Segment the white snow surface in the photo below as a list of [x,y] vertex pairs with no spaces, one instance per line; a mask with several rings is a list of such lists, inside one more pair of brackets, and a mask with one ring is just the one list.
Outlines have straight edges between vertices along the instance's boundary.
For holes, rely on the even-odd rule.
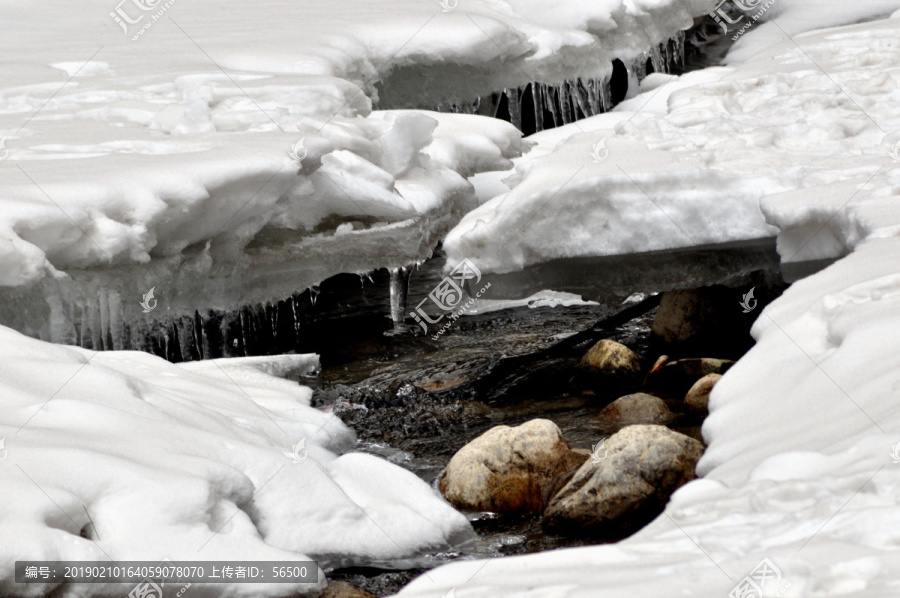
[[[764,238],[782,230],[779,249],[785,262],[840,256],[848,250],[828,235],[835,228],[851,225],[857,202],[869,201],[870,189],[888,190],[893,151],[900,156],[900,49],[897,19],[805,36],[770,47],[737,67],[711,69],[677,78],[660,76],[650,84],[651,90],[618,106],[615,111],[528,138],[537,146],[517,162],[516,172],[503,179],[510,189],[468,213],[448,235],[445,245],[449,265],[468,257],[484,272],[503,273],[559,258],[613,255]],[[852,204],[835,219],[829,217],[852,196]],[[827,231],[812,238],[817,229],[828,222]],[[792,222],[804,223],[811,228],[798,230]],[[849,243],[860,235],[847,235]]]
[[[175,365],[141,352],[97,352],[45,343],[0,326],[0,439],[0,594],[45,596],[53,587],[12,583],[15,560],[304,560],[315,556],[323,564],[385,562],[441,549],[472,534],[469,522],[415,475],[380,458],[350,451],[356,446],[355,434],[337,418],[310,407],[311,389],[265,373],[305,372],[318,367],[317,356],[291,356],[221,360]],[[190,592],[202,596],[254,596],[317,595],[325,581],[315,584],[193,585]],[[70,585],[62,595],[124,596],[132,588],[118,584],[95,584],[79,587]]]
[[[4,6],[0,33],[5,49],[0,88],[0,259],[0,303],[28,305],[34,317],[19,308],[5,310],[0,320],[44,339],[72,342],[71,310],[109,301],[111,322],[141,317],[136,298],[153,288],[168,316],[283,298],[335,274],[406,265],[427,258],[440,238],[477,201],[468,178],[481,170],[503,169],[522,151],[520,135],[508,122],[474,116],[372,111],[380,83],[402,90],[405,81],[415,89],[417,105],[438,104],[452,95],[467,99],[539,78],[549,83],[609,73],[611,57],[635,57],[674,35],[712,7],[712,0],[607,0],[591,3],[569,0],[548,7],[530,0],[480,0],[353,2],[215,2],[209,0],[51,1]],[[403,75],[417,68],[440,74],[433,82]]]
[[[896,132],[900,132],[900,23],[895,19],[805,35],[790,43],[771,48],[710,87],[672,94],[670,107],[693,105],[697,115],[675,110],[686,134],[708,130],[707,120],[714,119],[724,134],[697,147],[721,146],[724,160],[744,159],[745,170],[795,178],[793,192],[767,195],[762,203],[765,219],[779,230],[779,249],[784,259],[840,257],[833,265],[796,283],[760,315],[752,331],[758,343],[723,378],[713,391],[703,433],[709,447],[697,468],[701,478],[676,491],[663,514],[636,535],[617,544],[482,561],[455,563],[430,572],[399,592],[402,598],[442,597],[449,591],[463,598],[511,597],[678,596],[744,596],[734,592],[765,558],[778,568],[778,580],[769,577],[758,596],[892,598],[900,593],[900,497],[900,372],[893,332],[900,327],[900,228],[900,155]],[[667,120],[655,118],[657,130],[666,131]],[[809,62],[810,55],[830,77]]]

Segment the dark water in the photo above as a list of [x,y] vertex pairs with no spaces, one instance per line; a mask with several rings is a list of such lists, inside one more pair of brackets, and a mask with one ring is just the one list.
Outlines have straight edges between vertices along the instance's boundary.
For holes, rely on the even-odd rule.
[[[514,426],[535,418],[547,418],[557,423],[572,448],[588,448],[615,431],[594,420],[606,403],[633,390],[612,391],[605,395],[580,387],[572,375],[584,348],[552,353],[549,349],[628,307],[635,302],[551,307],[520,307],[460,318],[438,341],[413,330],[392,335],[387,306],[387,274],[375,275],[369,291],[382,290],[384,301],[320,303],[323,316],[340,318],[344,310],[352,310],[356,322],[366,324],[345,332],[339,343],[325,342],[319,349],[323,368],[316,380],[303,379],[303,383],[314,387],[314,406],[333,411],[359,435],[359,450],[379,455],[409,470],[433,486],[452,455],[471,440],[498,424]],[[416,564],[420,567],[403,571],[359,567],[329,572],[329,578],[342,579],[380,595],[389,595],[427,568],[455,560],[518,554],[589,544],[589,540],[543,534],[538,517],[503,517],[488,513],[467,513],[479,538],[450,552],[429,555]],[[653,309],[606,333],[654,361],[648,341]],[[410,280],[410,306],[415,306],[441,279],[442,256],[423,264]],[[699,422],[683,415],[671,427],[699,438]],[[505,363],[515,363],[506,376],[489,377]],[[669,397],[670,408],[677,413],[683,397]],[[332,297],[341,296],[335,288]]]

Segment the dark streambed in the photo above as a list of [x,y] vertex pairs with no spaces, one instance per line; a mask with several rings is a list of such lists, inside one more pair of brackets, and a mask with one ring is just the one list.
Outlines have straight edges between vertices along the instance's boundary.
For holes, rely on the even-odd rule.
[[[359,450],[379,455],[409,470],[433,485],[452,455],[464,445],[495,425],[517,425],[535,418],[548,418],[558,425],[572,448],[588,448],[615,431],[594,420],[606,404],[631,390],[611,390],[605,394],[581,388],[571,375],[582,351],[578,346],[569,352],[546,352],[566,339],[577,340],[577,335],[628,307],[639,315],[603,333],[645,355],[651,362],[656,356],[650,346],[649,334],[654,310],[637,307],[637,300],[562,307],[519,307],[460,318],[438,341],[419,333],[383,334],[391,328],[386,302],[330,301],[320,293],[316,310],[332,319],[352,308],[357,328],[346,328],[339,342],[324,339],[320,348],[322,370],[317,378],[302,381],[314,388],[314,406],[335,412],[359,437]],[[598,542],[543,533],[538,517],[501,517],[493,514],[468,513],[478,539],[451,552],[430,555],[419,564],[430,568],[453,560],[520,554]],[[389,595],[426,569],[421,568],[399,571],[359,567],[328,572],[330,578],[344,580],[380,596]],[[410,306],[416,305],[442,278],[443,259],[438,256],[415,271],[410,282]],[[669,427],[699,439],[699,421],[684,414]],[[377,272],[370,287],[387,294],[387,274]],[[505,375],[491,377],[488,373],[500,370],[500,362],[514,364]],[[673,412],[680,412],[682,395],[667,400]],[[342,296],[336,286],[329,293],[334,298]]]

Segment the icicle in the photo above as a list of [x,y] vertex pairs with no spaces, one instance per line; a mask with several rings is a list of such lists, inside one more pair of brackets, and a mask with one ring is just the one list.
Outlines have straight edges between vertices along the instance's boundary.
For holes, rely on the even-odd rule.
[[535,113],[535,128],[536,132],[544,130],[543,115],[543,107],[542,94],[540,88],[540,84],[536,82],[532,82],[531,87],[533,101]]
[[88,304],[89,314],[90,337],[91,347],[93,350],[98,351],[102,349],[101,333],[100,326],[100,310],[97,299],[91,298]]
[[278,338],[278,323],[279,313],[277,305],[273,306],[267,303],[267,314],[268,316],[268,311],[271,307],[271,314],[269,318],[271,322],[271,327],[273,339]]
[[110,333],[113,350],[125,350],[126,338],[124,327],[124,322],[121,297],[117,291],[109,291],[107,295]]
[[390,294],[391,316],[393,323],[395,329],[402,328],[404,324],[406,312],[411,268],[405,267],[390,269]]
[[521,100],[519,90],[518,88],[509,88],[504,91],[507,97],[508,106],[511,122],[517,129],[522,130],[521,111]]
[[194,320],[192,328],[194,339],[194,344],[197,350],[198,355],[201,360],[205,359],[207,353],[207,349],[204,345],[206,335],[204,330],[202,318],[198,311],[195,311],[193,319]]
[[546,97],[545,103],[550,110],[550,112],[553,116],[553,126],[558,127],[560,122],[559,113],[556,100],[553,93],[556,88],[545,85],[544,88],[544,94]]
[[99,329],[100,345],[95,349],[110,350],[112,345],[108,343],[109,333],[109,308],[107,298],[107,293],[105,289],[99,289],[98,294],[99,324]]
[[563,82],[560,86],[557,87],[557,93],[560,103],[562,121],[564,125],[569,124],[574,121],[571,112],[571,106],[569,100],[567,86],[567,82]]
[[317,297],[320,292],[320,288],[318,285],[314,285],[309,288],[310,298],[311,304],[313,307],[316,305]]
[[50,310],[49,321],[49,338],[51,342],[62,344],[77,344],[77,337],[75,329],[70,320],[65,314],[62,300],[59,295],[53,294],[46,298]]
[[583,93],[583,86],[580,79],[574,81],[573,85],[574,97],[579,109],[582,114],[582,118],[586,118],[592,115],[589,105],[589,102],[586,102]]
[[239,309],[241,338],[243,345],[243,350],[244,356],[249,356],[249,351],[248,332],[250,332],[249,327],[249,314],[245,314],[245,309]]
[[602,82],[601,93],[601,99],[604,112],[609,112],[613,106],[611,84],[611,78],[607,78]]
[[598,90],[598,80],[592,78],[587,81],[586,85],[588,97],[588,101],[592,116],[596,116],[602,112],[602,107],[600,101]]
[[655,72],[660,73],[664,73],[667,71],[667,67],[663,63],[663,61],[659,46],[653,45],[650,50],[650,60],[653,68]]

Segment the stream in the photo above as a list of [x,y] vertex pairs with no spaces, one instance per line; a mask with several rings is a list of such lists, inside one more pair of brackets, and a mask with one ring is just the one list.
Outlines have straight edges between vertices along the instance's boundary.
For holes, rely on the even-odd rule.
[[[319,336],[322,369],[316,377],[299,380],[314,389],[313,406],[333,412],[358,433],[360,451],[376,454],[414,473],[433,486],[453,454],[471,440],[497,425],[515,426],[537,417],[555,421],[572,447],[587,449],[617,429],[594,420],[601,409],[613,399],[636,390],[610,392],[604,396],[580,387],[572,374],[580,356],[593,340],[582,341],[569,350],[553,353],[547,351],[625,309],[637,310],[638,316],[607,330],[602,336],[624,343],[652,362],[658,356],[650,352],[650,331],[654,310],[640,307],[649,299],[638,295],[625,301],[549,306],[560,299],[548,299],[499,310],[510,302],[480,300],[473,308],[487,313],[461,317],[437,341],[415,328],[393,335],[387,302],[389,275],[381,270],[363,283],[364,294],[356,280],[332,281],[321,288],[316,301],[316,320],[336,322],[352,315],[355,326],[343,326],[340,336]],[[539,517],[501,516],[490,513],[467,513],[478,539],[455,549],[401,564],[382,563],[328,572],[329,578],[347,581],[378,596],[390,595],[427,569],[454,560],[519,554],[596,543],[589,540],[551,535],[542,531]],[[416,306],[442,278],[443,255],[439,252],[410,276],[409,305]],[[670,427],[700,440],[700,421],[682,412],[682,395],[662,397],[679,417]]]

